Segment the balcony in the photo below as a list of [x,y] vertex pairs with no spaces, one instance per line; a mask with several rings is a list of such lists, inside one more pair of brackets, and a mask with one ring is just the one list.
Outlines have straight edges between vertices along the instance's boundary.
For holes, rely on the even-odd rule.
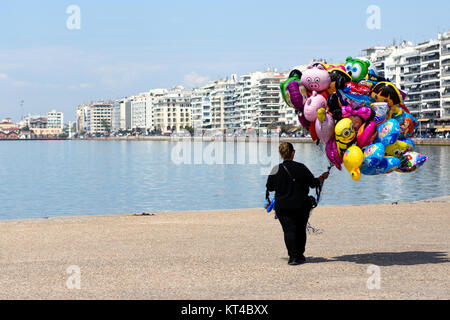
[[450,66],[450,59],[446,58],[448,59],[442,60],[441,65],[443,67]]
[[446,67],[443,71],[442,73],[442,77],[450,77],[450,70],[447,70],[445,69],[450,67]]
[[406,61],[405,66],[411,67],[412,66],[421,64],[420,63],[420,57],[412,57],[410,58],[406,58]]
[[435,71],[439,71],[440,69],[439,63],[431,63],[421,68],[421,72],[424,73],[422,72]]
[[429,92],[438,91],[440,89],[440,85],[428,85],[426,86],[422,86],[421,91],[423,92],[421,93]]
[[420,73],[420,68],[412,68],[410,69],[404,73],[405,76],[412,75]]
[[441,54],[443,56],[445,56],[450,55],[450,43],[444,43],[442,47]]
[[440,55],[438,54],[436,55],[425,58],[423,58],[421,64],[427,63],[430,62],[438,62],[440,58]]
[[422,100],[423,102],[428,101],[439,101],[440,99],[440,94],[438,93],[434,94],[428,94],[422,95]]

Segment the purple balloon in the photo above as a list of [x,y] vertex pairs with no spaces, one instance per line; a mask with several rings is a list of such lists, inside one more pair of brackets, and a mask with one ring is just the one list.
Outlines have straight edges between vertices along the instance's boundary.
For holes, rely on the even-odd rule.
[[342,170],[341,164],[343,163],[343,160],[339,153],[336,142],[334,138],[333,138],[328,141],[328,142],[326,146],[326,152],[327,156],[330,161],[330,162],[334,164],[338,170]]

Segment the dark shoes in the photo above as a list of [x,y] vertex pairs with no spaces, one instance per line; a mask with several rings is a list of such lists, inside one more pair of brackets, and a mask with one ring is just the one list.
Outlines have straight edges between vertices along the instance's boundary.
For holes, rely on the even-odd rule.
[[290,257],[288,263],[288,265],[295,266],[300,265],[305,263],[306,261],[305,257]]

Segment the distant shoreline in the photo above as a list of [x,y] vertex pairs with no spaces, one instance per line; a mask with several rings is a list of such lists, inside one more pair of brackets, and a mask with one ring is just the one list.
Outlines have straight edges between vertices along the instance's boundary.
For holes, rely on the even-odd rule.
[[[49,140],[54,141],[56,140],[61,141],[69,140],[78,141],[181,141],[185,139],[190,139],[193,141],[200,141],[209,142],[219,140],[227,142],[271,142],[273,138],[265,137],[210,137],[206,136],[202,137],[162,136],[129,136],[127,137],[95,137],[82,139],[74,138],[50,138],[28,139],[0,139],[0,141],[45,141]],[[450,139],[429,139],[415,138],[413,140],[416,145],[450,146]],[[314,143],[311,138],[282,137],[276,140],[282,142],[301,143]]]
[[[0,225],[4,223],[25,222],[42,221],[65,219],[93,218],[110,217],[139,216],[149,216],[173,214],[205,213],[224,212],[239,212],[263,210],[262,208],[237,208],[233,209],[221,209],[179,210],[157,211],[153,212],[127,213],[121,213],[111,214],[105,213],[101,214],[79,215],[70,215],[66,216],[62,215],[46,217],[16,218],[18,219],[4,219],[0,218]],[[398,205],[411,205],[425,203],[450,203],[450,195],[412,201],[399,202],[392,203]],[[332,208],[355,207],[378,206],[386,206],[391,205],[388,203],[371,203],[367,204],[362,204],[320,205],[320,208]]]
[[[71,139],[74,140],[88,140],[111,141],[179,141],[185,139],[189,139],[189,137],[182,137],[158,136],[129,136],[127,137],[103,137],[83,139]],[[268,142],[272,141],[272,138],[266,137],[231,137],[233,138],[225,137],[190,137],[191,141],[203,141],[208,142],[212,141],[221,140],[228,142],[249,142],[251,141]],[[450,139],[425,139],[417,138],[413,140],[416,145],[427,145],[450,146]],[[279,137],[278,141],[282,142],[301,143],[315,143],[311,138],[293,137]]]

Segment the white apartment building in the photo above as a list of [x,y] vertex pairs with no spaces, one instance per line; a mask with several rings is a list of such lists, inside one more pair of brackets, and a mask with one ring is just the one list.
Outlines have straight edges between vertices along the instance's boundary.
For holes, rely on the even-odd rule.
[[116,132],[120,130],[120,112],[122,100],[115,100],[112,106],[112,117],[111,130],[114,132]]
[[241,77],[235,88],[234,104],[235,104],[231,123],[233,128],[250,129],[263,129],[276,126],[281,123],[296,125],[299,124],[295,111],[284,104],[280,90],[280,82],[287,80],[287,73],[280,73],[275,70],[269,70],[264,72],[256,72],[241,76]]
[[407,93],[405,104],[411,112],[420,122],[420,130],[425,131],[433,132],[438,129],[443,130],[441,123],[450,121],[450,32],[438,35],[438,39],[432,40],[415,45],[404,42],[397,46],[391,46],[387,48],[380,47],[376,47],[364,50],[369,58],[375,66],[379,75],[384,76],[390,80]]
[[186,91],[181,85],[174,88],[167,91],[167,92],[156,95],[153,101],[153,125],[156,130],[159,130],[163,133],[172,133],[174,132],[179,133],[187,127],[192,126],[191,113],[191,99],[192,91]]
[[[141,94],[137,96],[134,96],[131,100],[131,129],[143,129],[150,128],[151,122],[151,108],[147,109],[147,98],[145,94]],[[150,119],[148,119],[148,113],[150,113]]]
[[442,115],[443,121],[447,121],[450,117],[450,31],[445,33],[441,37],[440,49],[441,49],[440,55],[441,75],[441,85],[440,83],[441,91],[441,106],[443,113]]
[[98,102],[87,106],[83,108],[84,110],[84,131],[90,134],[104,134],[110,131],[111,132],[113,103],[105,102]]
[[192,112],[191,116],[192,120],[192,125],[196,131],[208,130],[212,128],[212,121],[211,104],[210,93],[205,87],[193,89],[191,97],[191,108]]
[[228,79],[223,79],[212,82],[200,88],[194,89],[192,92],[191,100],[192,112],[192,124],[195,129],[214,134],[219,134],[224,133],[225,129],[232,127],[231,122],[231,118],[233,114],[235,105],[234,102],[234,90],[235,90],[237,75],[232,75],[230,80]]
[[76,132],[77,134],[81,134],[84,132],[86,132],[86,118],[87,108],[89,108],[89,105],[85,104],[84,105],[80,105],[77,109],[76,114]]
[[62,112],[58,112],[55,110],[53,110],[47,113],[47,128],[52,129],[63,129],[64,127],[64,115]]
[[153,130],[155,127],[153,121],[153,109],[156,101],[167,93],[167,89],[153,89],[148,92],[142,93],[134,97],[130,100],[131,104],[131,129],[138,129]]

